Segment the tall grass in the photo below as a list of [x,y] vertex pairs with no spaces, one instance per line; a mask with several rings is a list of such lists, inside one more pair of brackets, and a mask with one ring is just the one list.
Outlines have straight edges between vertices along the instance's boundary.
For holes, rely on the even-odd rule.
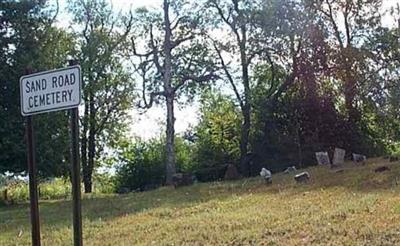
[[[71,184],[69,179],[63,178],[56,178],[53,180],[39,183],[38,188],[39,200],[49,200],[70,199],[72,190],[71,189]],[[21,181],[14,181],[6,185],[0,186],[0,204],[6,204],[21,203],[25,202],[29,200],[29,186],[27,182]],[[112,193],[115,191],[113,179],[106,175],[95,175],[93,181],[93,189],[94,193],[98,194],[105,193]],[[83,183],[81,186],[83,187]]]
[[[274,173],[272,184],[267,184],[259,177],[226,182],[199,183],[192,186],[179,188],[165,187],[152,191],[119,195],[100,195],[86,196],[82,199],[83,235],[84,245],[282,245],[286,246],[295,245],[400,245],[400,184],[396,181],[400,176],[400,162],[390,162],[386,159],[370,159],[364,164],[347,163],[342,167],[343,171],[337,172],[325,166],[318,166],[305,169],[312,176],[307,184],[297,183],[293,178],[294,174]],[[40,201],[40,207],[43,245],[72,245],[71,210],[71,201]],[[0,245],[30,245],[30,228],[28,204],[0,208]],[[378,174],[373,170],[383,165],[387,166],[391,169]]]

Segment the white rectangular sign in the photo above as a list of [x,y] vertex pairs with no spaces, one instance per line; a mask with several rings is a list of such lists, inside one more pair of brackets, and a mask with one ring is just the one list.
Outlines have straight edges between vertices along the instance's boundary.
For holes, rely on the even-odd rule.
[[78,107],[81,101],[81,70],[80,66],[72,66],[70,67],[37,73],[24,76],[20,78],[21,113],[25,116],[42,113]]

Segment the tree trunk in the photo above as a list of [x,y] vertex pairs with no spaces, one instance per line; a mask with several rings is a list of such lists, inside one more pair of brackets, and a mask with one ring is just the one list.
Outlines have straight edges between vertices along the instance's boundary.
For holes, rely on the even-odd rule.
[[347,78],[345,82],[345,88],[344,92],[345,96],[345,105],[348,115],[348,117],[350,124],[355,124],[359,119],[358,115],[358,111],[356,107],[355,108],[354,103],[356,95],[356,91],[355,87],[356,87],[355,83],[351,78]]
[[357,93],[357,76],[356,72],[351,69],[355,63],[353,56],[359,51],[353,48],[350,42],[347,47],[341,50],[342,61],[344,73],[342,79],[344,83],[344,87],[345,105],[347,111],[348,117],[349,122],[351,127],[354,127],[359,120],[359,113],[357,108],[354,104]]
[[94,165],[95,157],[95,136],[90,133],[89,137],[88,146],[88,167],[86,175],[86,177],[84,177],[84,187],[85,193],[91,193],[92,191],[92,177]]
[[242,111],[243,118],[243,122],[241,126],[241,130],[240,151],[240,168],[242,175],[246,176],[250,176],[249,161],[247,157],[248,151],[248,145],[250,132],[251,122],[251,116],[250,107],[249,105],[245,105],[244,109]]
[[301,168],[303,168],[303,162],[302,162],[303,160],[302,145],[301,141],[300,126],[298,122],[296,125],[296,133],[298,153],[298,166]]
[[92,191],[92,175],[94,166],[95,156],[95,123],[96,125],[95,119],[95,115],[94,98],[92,94],[89,97],[89,126],[88,147],[87,146],[88,153],[88,159],[85,172],[84,173],[83,181],[84,183],[84,189],[85,193],[91,193]]
[[[87,176],[88,176],[88,164],[87,145],[88,140],[87,138],[88,128],[89,120],[88,122],[89,110],[89,104],[86,99],[85,101],[85,105],[84,114],[83,118],[82,125],[83,130],[81,140],[81,160],[83,177],[83,181],[85,181]],[[85,185],[84,185],[85,187],[87,186]]]
[[172,57],[171,54],[172,44],[171,40],[172,36],[169,15],[169,4],[168,0],[164,0],[164,5],[163,3],[164,11],[165,37],[164,44],[165,59],[164,70],[164,88],[166,100],[167,112],[167,118],[166,141],[166,185],[172,185],[172,176],[176,173],[175,160],[175,155],[174,136],[175,132],[174,125],[174,104],[175,94],[173,88],[171,84],[171,71],[172,67],[171,62]]
[[249,138],[251,125],[251,95],[250,82],[248,70],[248,65],[246,53],[246,34],[244,29],[242,29],[242,33],[243,39],[240,45],[241,55],[242,77],[244,89],[244,99],[242,111],[243,121],[241,128],[240,153],[240,166],[241,172],[243,176],[250,176],[249,159],[248,157],[247,159]]
[[174,123],[175,119],[174,118],[174,101],[173,97],[168,97],[166,101],[167,101],[167,119],[166,140],[166,184],[168,185],[172,185],[172,177],[175,173],[176,172],[175,161],[175,155],[174,134],[175,136]]

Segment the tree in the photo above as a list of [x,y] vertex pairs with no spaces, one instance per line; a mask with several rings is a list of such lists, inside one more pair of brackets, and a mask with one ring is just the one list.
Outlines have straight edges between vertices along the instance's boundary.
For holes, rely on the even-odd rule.
[[81,159],[85,192],[89,194],[92,190],[92,176],[96,163],[105,146],[112,146],[124,132],[126,124],[127,111],[130,107],[134,98],[133,90],[134,84],[131,80],[122,63],[123,58],[122,53],[132,26],[133,19],[129,17],[117,17],[106,0],[88,1],[84,0],[70,1],[70,10],[74,15],[74,22],[82,28],[77,33],[79,45],[78,59],[83,71],[83,90],[84,112],[81,118]]
[[347,111],[349,122],[353,125],[360,120],[360,113],[357,107],[357,92],[364,81],[362,76],[368,72],[364,68],[364,62],[367,58],[366,50],[361,49],[361,45],[371,37],[378,26],[380,22],[380,18],[379,9],[382,3],[382,0],[368,0],[364,1],[358,0],[340,0],[336,1],[326,0],[324,1],[311,1],[315,8],[319,12],[324,24],[330,35],[328,40],[335,43],[333,49],[337,51],[336,54],[333,54],[334,60],[332,61],[333,69],[336,75],[336,79],[343,81],[343,90],[345,101],[345,107]]
[[[174,104],[177,99],[183,96],[193,96],[195,91],[216,77],[214,63],[210,56],[206,41],[202,36],[203,20],[201,16],[201,10],[197,9],[193,5],[189,5],[187,1],[175,1],[163,0],[163,14],[149,12],[145,9],[140,9],[137,13],[138,22],[137,33],[141,34],[140,37],[132,37],[132,62],[136,72],[142,80],[142,100],[139,105],[140,108],[148,108],[152,107],[154,102],[159,103],[161,99],[165,100],[166,110],[166,185],[172,185],[172,177],[176,171],[175,156],[175,127]],[[140,48],[141,52],[137,46],[140,40],[145,43]]]
[[[296,79],[298,68],[298,55],[300,51],[304,34],[301,29],[305,23],[304,19],[300,13],[301,9],[300,4],[294,1],[258,1],[236,0],[209,0],[207,4],[215,10],[215,14],[222,25],[221,30],[227,33],[227,37],[222,40],[217,40],[214,46],[218,54],[225,76],[232,88],[241,109],[243,119],[241,133],[240,149],[241,149],[240,165],[243,175],[249,175],[248,155],[250,134],[252,126],[252,110],[254,106],[254,95],[262,86],[257,84],[260,80],[256,81],[253,79],[255,67],[262,65],[271,72],[268,83],[264,83],[265,88],[265,96],[263,106],[266,110],[264,131],[267,132],[271,127],[268,119],[280,96],[287,91]],[[282,66],[286,74],[284,79],[278,75]],[[230,61],[225,58],[228,53],[230,57]],[[236,72],[238,68],[240,72]]]
[[326,35],[324,29],[320,27],[319,20],[315,10],[302,1],[284,0],[286,1],[264,1],[261,17],[258,21],[263,30],[263,35],[271,38],[270,46],[272,51],[270,57],[266,63],[260,63],[255,66],[254,78],[256,82],[253,94],[255,126],[253,140],[254,151],[257,158],[263,159],[273,163],[277,162],[303,165],[304,162],[313,163],[313,152],[325,148],[325,143],[326,136],[331,136],[331,127],[336,121],[335,99],[330,82],[327,78],[330,74],[328,67],[328,58],[331,51],[325,39]]
[[200,123],[193,129],[192,140],[194,142],[196,151],[196,161],[199,163],[200,167],[213,167],[224,164],[233,163],[239,158],[240,154],[239,144],[240,136],[240,113],[233,100],[215,91],[210,91],[202,95],[200,111]]
[[[400,136],[398,130],[400,123],[400,113],[399,109],[400,103],[400,91],[399,83],[400,73],[399,69],[400,65],[400,46],[399,42],[400,32],[400,5],[393,6],[389,13],[393,18],[393,27],[379,27],[371,38],[363,44],[362,48],[369,51],[372,54],[368,56],[369,62],[368,68],[372,67],[372,72],[369,72],[369,80],[364,83],[363,89],[365,109],[370,111],[370,118],[375,119],[375,131],[383,131],[379,135],[386,143],[392,147],[399,142]],[[372,123],[370,119],[368,123]],[[380,72],[373,72],[377,70]]]
[[[217,53],[226,78],[232,88],[240,107],[242,116],[242,120],[240,144],[240,167],[243,175],[249,175],[249,171],[246,156],[249,151],[249,140],[251,125],[252,97],[251,68],[257,58],[262,59],[266,56],[269,57],[268,37],[262,35],[262,28],[255,23],[261,12],[261,1],[233,0],[228,1],[214,0],[209,0],[206,5],[216,10],[214,14],[222,26],[220,30],[227,32],[227,38],[216,40],[214,42],[214,47]],[[238,64],[231,66],[223,55],[231,55],[231,60],[235,61],[235,56],[239,57]],[[235,74],[236,69],[240,69],[240,74]]]
[[[37,72],[56,68],[66,65],[66,57],[73,53],[74,42],[73,37],[64,31],[52,26],[57,10],[46,5],[46,1],[1,1],[0,6],[0,58],[0,71],[2,75],[0,79],[0,131],[0,174],[7,171],[19,173],[27,170],[26,159],[26,145],[24,141],[24,120],[20,113],[19,92],[19,78],[25,74],[27,67]],[[40,176],[55,176],[68,175],[68,161],[69,155],[68,142],[68,126],[67,115],[64,111],[55,113],[39,115],[34,117],[35,133],[37,153],[38,172]]]

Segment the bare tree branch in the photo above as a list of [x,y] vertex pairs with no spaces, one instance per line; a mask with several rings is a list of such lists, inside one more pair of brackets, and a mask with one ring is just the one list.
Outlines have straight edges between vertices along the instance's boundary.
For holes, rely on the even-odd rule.
[[160,74],[164,73],[163,72],[162,66],[160,64],[158,52],[159,52],[157,47],[156,46],[154,38],[153,30],[153,26],[151,24],[150,26],[150,44],[152,51],[153,57],[153,61],[156,66],[157,69]]
[[136,48],[136,44],[134,38],[135,37],[131,37],[131,44],[133,55],[139,57],[148,57],[153,54],[153,51],[150,51],[146,53],[138,53]]
[[199,83],[211,80],[218,78],[218,76],[211,72],[211,73],[206,74],[199,76],[195,76],[189,75],[183,76],[179,83],[175,86],[174,87],[174,92],[175,92],[181,88],[186,82],[191,81],[197,82]]
[[180,45],[181,43],[185,42],[194,38],[194,35],[191,35],[184,37],[175,41],[172,41],[171,45],[171,49],[173,49]]
[[152,107],[155,99],[160,96],[164,96],[164,97],[166,96],[166,92],[162,91],[158,92],[151,92],[150,95],[150,100],[148,103],[145,99],[145,96],[144,99],[144,105],[143,105],[139,102],[137,106],[142,109],[148,109]]
[[186,17],[184,16],[182,16],[178,18],[176,19],[178,20],[172,22],[176,22],[172,24],[171,31],[175,30],[178,26],[181,21]]
[[215,42],[213,44],[215,49],[217,53],[223,69],[225,74],[233,89],[237,99],[239,102],[241,109],[245,108],[244,107],[244,103],[242,98],[237,88],[233,78],[227,67],[227,66],[222,56],[221,52],[217,46]]

